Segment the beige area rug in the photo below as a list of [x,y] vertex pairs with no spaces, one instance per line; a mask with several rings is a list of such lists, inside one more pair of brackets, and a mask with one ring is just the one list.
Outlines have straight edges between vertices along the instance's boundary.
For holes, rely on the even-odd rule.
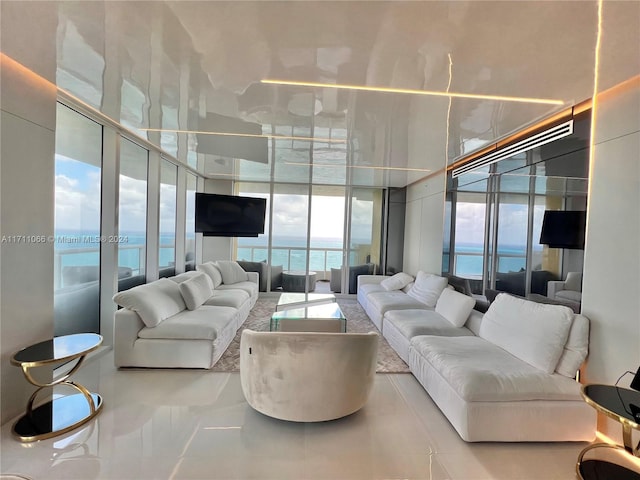
[[[356,300],[346,299],[339,299],[338,303],[347,320],[347,332],[364,333],[375,330],[380,336],[380,342],[378,352],[377,373],[409,373],[409,369],[406,363],[392,349],[376,327],[369,319],[363,309]],[[239,372],[239,345],[242,330],[246,328],[259,331],[268,331],[270,319],[275,310],[276,301],[268,299],[259,299],[245,322],[238,331],[233,341],[220,359],[211,370],[217,372]]]

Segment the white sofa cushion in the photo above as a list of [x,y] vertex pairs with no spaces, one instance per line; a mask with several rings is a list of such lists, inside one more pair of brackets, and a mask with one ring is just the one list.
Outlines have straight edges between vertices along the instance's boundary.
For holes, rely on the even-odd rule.
[[411,289],[407,293],[408,295],[430,307],[435,307],[436,303],[442,292],[446,287],[448,282],[447,278],[419,271],[416,276],[415,282]]
[[566,300],[574,302],[581,302],[581,298],[582,294],[578,291],[568,290],[561,290],[555,294],[555,299],[562,300]]
[[386,337],[384,330],[389,323],[393,325],[405,338],[410,339],[416,336],[423,335],[454,336],[469,336],[474,334],[470,330],[464,327],[460,328],[454,327],[450,321],[437,312],[429,310],[420,310],[409,309],[405,310],[395,310],[386,312],[383,324],[383,333]]
[[382,291],[378,292],[372,292],[367,298],[370,305],[383,316],[385,312],[392,310],[415,309],[428,309],[427,305],[415,299],[400,291]]
[[387,291],[379,284],[374,284],[373,283],[369,284],[359,285],[359,292],[361,292],[366,296],[367,296],[372,293],[376,292]]
[[399,272],[390,277],[383,280],[380,284],[384,289],[388,291],[399,290],[403,288],[410,283],[414,281],[414,277],[408,274],[403,272]]
[[562,375],[573,378],[584,361],[588,353],[589,331],[589,320],[582,315],[574,315],[567,341],[564,347],[563,352],[558,363],[555,371]]
[[237,309],[241,308],[244,303],[249,299],[249,295],[245,290],[239,289],[216,289],[210,297],[205,300],[204,305],[223,306],[233,307]]
[[207,262],[196,266],[196,271],[201,271],[208,275],[211,279],[213,283],[214,288],[216,288],[222,284],[223,280],[220,271],[214,262]]
[[147,327],[155,327],[164,320],[186,309],[186,305],[180,292],[178,284],[166,278],[162,278],[148,284],[138,286],[125,291],[120,292],[113,296],[113,300],[119,305],[134,311],[138,314]]
[[441,315],[455,326],[458,327],[462,327],[466,322],[475,304],[475,300],[473,298],[451,289],[445,288],[436,302],[435,311]]
[[229,285],[241,282],[247,281],[248,279],[246,272],[237,262],[233,261],[218,261],[216,264],[221,274],[223,284]]
[[182,295],[186,305],[189,310],[194,310],[203,305],[205,301],[213,295],[214,291],[213,283],[209,276],[201,272],[197,272],[197,275],[192,276],[179,284],[179,290]]
[[259,286],[258,284],[250,281],[244,281],[236,283],[230,285],[224,284],[220,285],[216,290],[222,291],[231,290],[242,290],[246,292],[250,297],[258,297]]
[[225,326],[234,321],[237,313],[236,309],[230,307],[210,306],[202,306],[196,310],[186,310],[175,315],[165,320],[154,328],[142,328],[138,333],[139,337],[145,339],[160,339],[167,340],[182,339],[205,340],[214,341]]
[[179,284],[195,276],[202,274],[204,272],[194,271],[188,271],[168,278],[173,281]]
[[573,311],[565,306],[542,304],[514,297],[501,292],[494,300],[485,314],[480,327],[479,336],[491,342],[531,365],[547,373],[551,373],[555,370],[566,343],[573,318]]
[[561,375],[545,373],[523,361],[488,341],[475,336],[444,337],[436,336],[416,336],[411,341],[411,348],[421,355],[446,382],[467,402],[506,402],[536,400],[580,400],[580,386],[576,381]]

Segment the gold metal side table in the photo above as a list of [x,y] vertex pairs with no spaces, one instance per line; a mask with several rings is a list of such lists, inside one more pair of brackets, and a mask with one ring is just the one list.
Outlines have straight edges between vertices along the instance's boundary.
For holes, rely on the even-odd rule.
[[580,452],[576,466],[576,471],[579,477],[584,480],[609,478],[619,480],[640,480],[640,472],[635,472],[623,466],[602,460],[595,459],[583,461],[583,457],[589,451],[595,448],[607,448],[623,450],[636,457],[640,457],[640,442],[634,447],[632,437],[632,430],[640,430],[640,392],[611,385],[591,384],[593,385],[582,385],[581,392],[586,403],[607,416],[621,423],[623,434],[623,445],[600,442],[589,445]]
[[[97,349],[102,343],[102,336],[92,333],[83,333],[57,337],[32,345],[17,352],[11,359],[11,363],[22,368],[25,378],[32,384],[39,387],[32,395],[27,403],[26,412],[13,426],[12,432],[21,442],[31,442],[49,438],[66,433],[84,424],[97,415],[103,406],[102,397],[96,393],[92,393],[79,383],[68,380],[82,365],[87,354]],[[60,365],[67,362],[76,362],[65,375],[49,383],[43,383],[34,378],[31,370],[39,367]],[[37,395],[45,388],[60,385],[69,386],[80,393],[56,397],[34,409],[34,403]]]

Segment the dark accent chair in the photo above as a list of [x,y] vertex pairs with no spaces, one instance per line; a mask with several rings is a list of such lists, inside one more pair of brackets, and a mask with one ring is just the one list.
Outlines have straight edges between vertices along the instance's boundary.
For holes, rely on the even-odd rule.
[[[269,266],[267,262],[257,262],[240,260],[236,262],[247,272],[257,272],[259,275],[259,292],[267,292],[268,266]],[[271,265],[271,289],[272,291],[278,288],[282,287],[282,277],[283,267],[279,265]]]
[[[353,294],[357,293],[357,278],[361,275],[370,275],[374,273],[375,268],[375,264],[371,263],[349,267],[349,289],[348,293]],[[330,291],[340,293],[342,288],[341,285],[342,268],[331,268],[330,287]]]

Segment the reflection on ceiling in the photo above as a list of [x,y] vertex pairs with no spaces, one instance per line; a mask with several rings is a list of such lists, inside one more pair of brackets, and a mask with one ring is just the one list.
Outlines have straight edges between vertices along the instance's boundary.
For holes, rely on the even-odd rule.
[[[440,2],[198,1],[57,2],[57,85],[158,146],[207,177],[258,181],[309,182],[341,185],[402,187],[441,170],[465,155],[592,96],[598,18],[596,1],[578,2],[444,1]],[[620,25],[623,31],[638,27],[633,2],[617,2],[614,8],[605,8],[606,25]],[[603,63],[612,85],[638,73],[637,68],[608,57]],[[621,60],[634,48],[627,35],[618,34],[605,37],[619,48]],[[23,2],[24,14],[29,14],[29,2]]]

